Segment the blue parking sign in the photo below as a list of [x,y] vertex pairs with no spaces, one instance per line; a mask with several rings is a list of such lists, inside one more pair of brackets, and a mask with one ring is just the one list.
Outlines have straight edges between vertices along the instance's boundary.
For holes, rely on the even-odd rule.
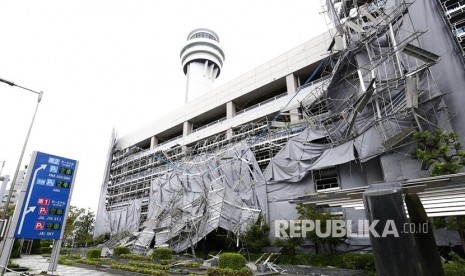
[[27,185],[20,212],[19,218],[14,237],[22,239],[60,239],[67,211],[68,203],[71,197],[78,161],[40,152],[35,152],[33,158],[26,177]]

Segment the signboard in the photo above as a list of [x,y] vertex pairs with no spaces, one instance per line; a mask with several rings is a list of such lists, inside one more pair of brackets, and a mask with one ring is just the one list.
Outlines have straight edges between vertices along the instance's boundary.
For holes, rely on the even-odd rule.
[[68,207],[77,167],[77,161],[40,152],[36,152],[33,156],[26,178],[27,184],[22,190],[26,189],[14,235],[14,238],[25,239],[60,239]]

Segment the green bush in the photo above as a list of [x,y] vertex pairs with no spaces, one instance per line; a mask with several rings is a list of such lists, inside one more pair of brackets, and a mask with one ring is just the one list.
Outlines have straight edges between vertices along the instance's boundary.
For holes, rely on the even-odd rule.
[[118,257],[122,259],[134,260],[143,261],[147,261],[151,260],[151,258],[147,256],[134,254],[122,254]]
[[153,251],[152,255],[152,259],[157,260],[168,260],[172,259],[172,256],[173,252],[171,249],[167,248],[155,248]]
[[41,247],[40,250],[41,254],[51,254],[52,250],[52,248],[48,247]]
[[96,259],[100,258],[101,254],[101,249],[89,249],[86,254],[86,259]]
[[465,266],[455,262],[449,262],[445,264],[443,266],[445,276],[465,276]]
[[177,267],[192,268],[199,268],[200,266],[200,264],[196,262],[192,261],[184,263],[181,263],[176,265]]
[[123,254],[130,254],[130,251],[128,247],[120,246],[116,247],[114,247],[113,250],[113,255],[118,257]]
[[264,254],[262,253],[255,253],[249,252],[248,256],[245,256],[246,258],[248,257],[249,259],[249,261],[253,261],[254,262],[258,259]]
[[102,261],[99,259],[78,259],[80,260],[76,260],[75,262],[89,265],[93,265],[98,266],[102,265]]
[[134,272],[139,273],[152,275],[159,276],[167,276],[168,274],[164,271],[151,269],[147,268],[137,267],[125,265],[116,264],[112,264],[110,268],[120,270]]
[[151,263],[141,262],[130,261],[129,260],[128,265],[136,267],[148,268],[150,269],[163,270],[167,270],[171,268],[167,265],[164,265]]
[[238,270],[244,268],[247,261],[244,256],[241,255],[237,253],[223,253],[219,255],[219,267],[222,268],[227,268],[234,269]]
[[69,248],[61,248],[60,251],[60,255],[67,255],[71,254],[71,249]]
[[31,251],[30,253],[33,254],[41,254],[40,248],[41,250],[41,245],[40,240],[36,239],[34,239],[32,244]]
[[174,260],[170,259],[167,259],[163,260],[158,260],[159,263],[164,265],[168,265],[174,263]]
[[459,257],[456,253],[452,252],[449,255],[451,256],[452,260],[448,262],[443,265],[444,272],[446,276],[464,276],[465,274],[465,260]]
[[110,239],[110,233],[106,232],[108,233],[102,234],[100,235],[93,240],[93,244],[95,245],[102,244]]
[[21,246],[20,241],[19,239],[15,239],[13,245],[12,252],[11,250],[10,258],[18,258],[22,257],[20,255],[20,248]]
[[350,253],[345,253],[343,254],[307,254],[285,255],[280,255],[277,261],[278,264],[297,265],[306,265],[316,267],[326,267],[330,266],[338,268],[342,268],[358,270],[375,271],[375,266],[373,256],[373,254],[369,253],[362,254]]
[[371,254],[343,254],[342,259],[342,268],[344,268],[356,270],[360,270],[375,271],[375,267],[373,255]]
[[15,264],[10,261],[12,260],[8,260],[8,264],[7,267],[11,269],[12,268],[17,268],[20,266],[17,264]]
[[261,213],[256,223],[250,226],[247,231],[244,232],[240,237],[241,242],[246,243],[247,247],[250,252],[260,252],[261,248],[269,245],[268,235],[270,228],[268,224],[264,223],[263,215]]
[[111,259],[102,258],[100,259],[102,263],[102,264],[106,264],[109,265],[113,264],[117,264],[119,263],[115,260]]
[[210,276],[252,276],[253,274],[254,273],[250,270],[246,268],[242,268],[238,270],[227,268],[209,268],[207,272],[207,275]]
[[72,265],[75,263],[72,261],[68,260],[63,256],[61,256],[58,260],[58,264],[67,265]]
[[81,259],[81,258],[80,254],[71,254],[64,256],[66,259],[70,260],[74,260]]
[[41,247],[50,247],[52,244],[53,243],[49,240],[40,240],[40,243]]

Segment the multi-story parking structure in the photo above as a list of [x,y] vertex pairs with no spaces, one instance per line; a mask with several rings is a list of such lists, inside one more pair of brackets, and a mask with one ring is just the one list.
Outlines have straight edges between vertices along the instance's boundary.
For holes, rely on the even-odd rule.
[[[462,92],[465,82],[464,62],[459,46],[439,0],[411,1],[328,1],[327,11],[336,29],[324,33],[218,88],[207,91],[220,72],[226,55],[219,43],[218,35],[207,29],[193,30],[181,52],[183,68],[188,77],[186,105],[124,137],[112,137],[99,206],[95,235],[105,232],[137,231],[142,224],[152,231],[150,238],[138,243],[144,245],[155,236],[156,245],[168,244],[179,252],[191,246],[219,226],[238,235],[262,213],[269,224],[279,219],[296,218],[295,202],[318,205],[345,219],[365,219],[361,196],[368,186],[378,182],[400,182],[404,187],[420,194],[430,216],[465,214],[465,208],[449,196],[452,191],[460,198],[465,198],[465,189],[458,186],[464,176],[459,175],[438,179],[422,179],[430,174],[415,156],[415,145],[411,137],[415,131],[439,129],[461,131],[465,128],[465,116],[458,114],[465,102]],[[350,245],[369,245],[369,239],[347,239]],[[196,96],[190,97],[191,88],[196,91]]]

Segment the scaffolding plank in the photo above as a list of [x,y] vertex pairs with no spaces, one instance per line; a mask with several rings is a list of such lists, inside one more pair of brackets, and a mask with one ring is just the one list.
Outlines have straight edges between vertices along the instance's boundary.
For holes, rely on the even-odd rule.
[[389,138],[384,142],[382,143],[384,148],[386,149],[390,149],[398,145],[403,141],[415,131],[415,129],[414,127],[410,127],[402,130],[393,136]]
[[421,48],[413,45],[409,43],[408,43],[403,47],[402,52],[408,55],[418,59],[426,63],[436,63],[440,60],[440,56]]

